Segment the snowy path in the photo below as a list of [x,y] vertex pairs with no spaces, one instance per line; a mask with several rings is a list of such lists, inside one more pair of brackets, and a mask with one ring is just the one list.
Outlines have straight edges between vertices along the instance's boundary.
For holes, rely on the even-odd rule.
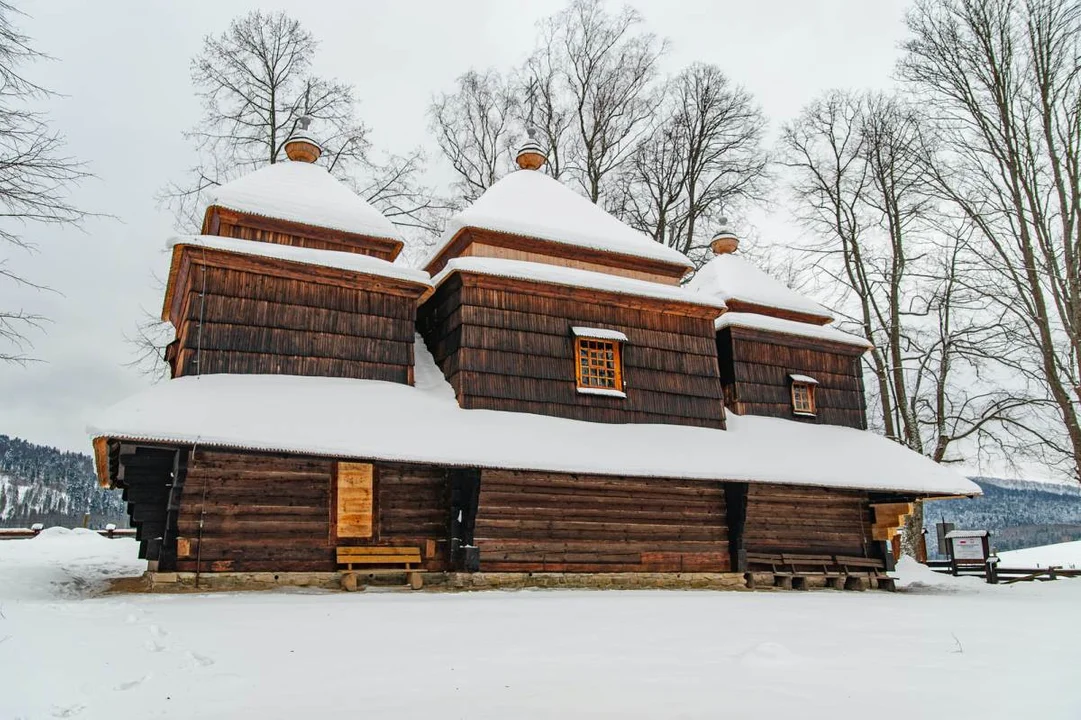
[[1081,580],[993,587],[907,569],[902,580],[931,583],[903,593],[765,593],[544,591],[470,594],[293,592],[164,596],[139,595],[83,598],[103,576],[139,572],[134,541],[52,533],[43,538],[0,542],[0,718],[280,718],[350,716],[475,718],[624,717],[979,718],[1037,717],[1041,720],[1081,717],[1081,632],[1078,628]]

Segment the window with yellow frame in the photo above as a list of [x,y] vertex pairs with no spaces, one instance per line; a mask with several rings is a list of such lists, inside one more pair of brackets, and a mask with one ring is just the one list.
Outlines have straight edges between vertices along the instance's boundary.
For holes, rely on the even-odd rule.
[[578,388],[588,390],[606,390],[623,391],[621,351],[621,345],[618,341],[584,337],[576,337],[576,378]]

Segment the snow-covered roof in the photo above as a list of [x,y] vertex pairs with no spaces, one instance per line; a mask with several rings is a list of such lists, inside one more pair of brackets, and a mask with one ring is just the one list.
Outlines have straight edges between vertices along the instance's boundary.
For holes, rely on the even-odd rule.
[[469,256],[451,259],[446,265],[432,280],[433,285],[438,287],[455,272],[469,272],[513,279],[557,284],[671,301],[688,303],[723,309],[724,305],[720,299],[690,290],[685,287],[669,285],[597,272],[528,261]]
[[626,225],[570,188],[538,171],[519,170],[509,174],[492,185],[471,205],[451,218],[444,233],[422,266],[427,267],[451,242],[460,230],[470,227],[536,238],[568,245],[638,257],[691,268],[693,264],[683,254]]
[[369,203],[319,165],[305,162],[284,161],[269,165],[209,191],[209,205],[217,205],[236,211],[372,237],[402,241],[393,224]]
[[872,346],[864,339],[829,326],[821,326],[752,313],[726,312],[715,321],[715,328],[719,330],[728,327],[738,327],[829,341],[867,349]]
[[715,295],[725,301],[741,301],[745,303],[819,317],[825,320],[833,320],[831,311],[818,303],[789,288],[741,256],[728,253],[716,256],[700,269],[687,285],[700,292]]
[[194,236],[177,236],[169,239],[166,244],[167,248],[182,246],[202,247],[236,253],[284,260],[303,264],[320,266],[386,277],[431,286],[430,277],[427,272],[389,262],[383,259],[357,253],[315,249],[242,239],[214,236],[198,235]]
[[947,533],[945,537],[948,539],[959,538],[980,538],[985,537],[989,534],[987,530],[954,530]]
[[820,384],[818,380],[810,376],[802,374],[789,374],[789,378],[794,382],[796,382],[814,385]]
[[476,467],[647,477],[769,482],[949,495],[980,494],[979,487],[958,473],[871,432],[835,426],[813,425],[767,417],[729,416],[727,430],[672,425],[596,423],[524,413],[462,409],[419,337],[416,349],[416,387],[380,381],[317,377],[209,374],[166,381],[104,410],[88,429],[92,436],[365,459]]
[[628,339],[625,333],[615,330],[603,328],[596,328],[575,326],[571,328],[572,334],[578,337],[582,337],[603,340],[612,340],[627,343]]

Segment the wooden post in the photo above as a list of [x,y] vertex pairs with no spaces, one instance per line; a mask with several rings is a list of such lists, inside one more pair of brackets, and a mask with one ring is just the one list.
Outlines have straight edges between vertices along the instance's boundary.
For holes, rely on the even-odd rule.
[[746,555],[744,544],[744,530],[746,522],[748,483],[726,483],[725,488],[725,496],[727,515],[728,538],[731,563],[731,567],[734,572],[745,572],[747,568]]

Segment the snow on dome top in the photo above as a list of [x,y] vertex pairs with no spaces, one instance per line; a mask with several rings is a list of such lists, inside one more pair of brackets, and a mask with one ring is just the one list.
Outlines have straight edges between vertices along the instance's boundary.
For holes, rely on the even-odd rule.
[[235,211],[372,237],[401,240],[395,226],[377,210],[343,183],[335,178],[324,168],[310,163],[288,161],[269,165],[217,188],[210,193],[210,205],[216,205]]
[[471,205],[451,219],[435,250],[422,265],[426,267],[446,248],[461,229],[470,227],[525,236],[574,246],[645,258],[690,268],[692,264],[681,252],[655,241],[646,235],[629,227],[587,199],[556,180],[538,171],[518,170],[506,176],[491,186]]
[[739,255],[728,253],[716,256],[700,269],[688,284],[690,289],[717,297],[726,302],[734,301],[818,317],[828,322],[833,320],[831,311],[818,303],[792,290]]

